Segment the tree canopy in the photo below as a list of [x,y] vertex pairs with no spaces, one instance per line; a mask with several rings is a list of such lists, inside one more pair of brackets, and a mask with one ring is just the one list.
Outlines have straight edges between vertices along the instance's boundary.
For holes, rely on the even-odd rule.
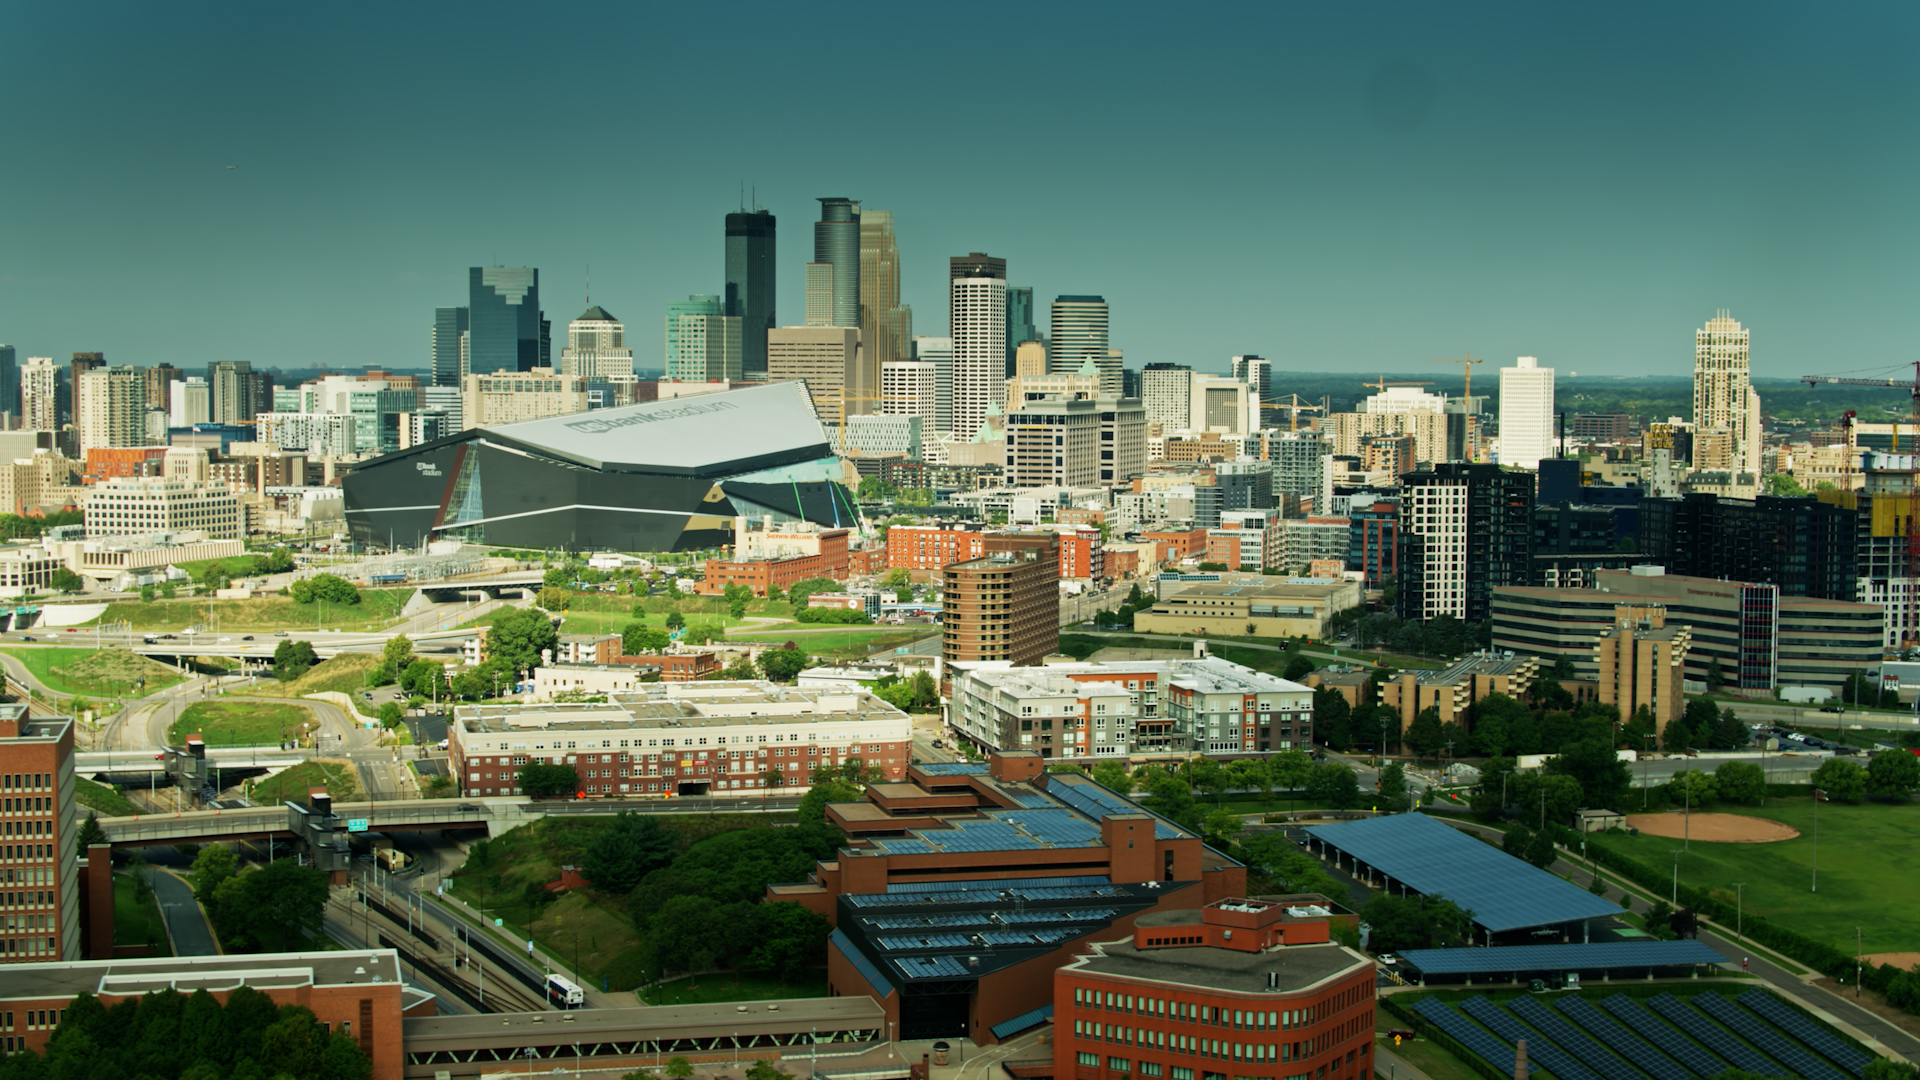
[[502,614],[494,620],[484,640],[486,659],[499,662],[513,673],[539,667],[542,651],[556,648],[558,635],[550,618],[537,609],[519,609]]
[[359,590],[350,581],[330,573],[319,573],[310,578],[297,579],[289,586],[289,593],[296,603],[304,604],[320,602],[352,605],[360,602]]
[[586,846],[581,865],[581,873],[599,890],[616,893],[628,893],[646,874],[671,862],[679,850],[678,837],[660,825],[656,816],[623,811],[595,833]]

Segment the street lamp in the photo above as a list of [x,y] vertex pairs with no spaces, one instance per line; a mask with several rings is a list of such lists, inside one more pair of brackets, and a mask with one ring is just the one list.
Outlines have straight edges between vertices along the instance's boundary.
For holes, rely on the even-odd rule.
[[1732,883],[1736,889],[1737,901],[1737,913],[1736,936],[1743,941],[1743,891],[1745,882]]
[[1818,824],[1818,806],[1824,794],[1819,788],[1813,788],[1813,815],[1814,829],[1812,863],[1812,881],[1810,891],[1817,892]]
[[1673,857],[1673,879],[1671,903],[1677,909],[1677,867],[1679,859],[1684,852],[1679,849],[1673,849],[1671,853]]

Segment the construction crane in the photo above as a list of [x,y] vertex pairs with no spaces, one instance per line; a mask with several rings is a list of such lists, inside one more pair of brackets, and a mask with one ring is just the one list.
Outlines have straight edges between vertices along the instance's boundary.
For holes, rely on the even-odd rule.
[[1259,403],[1261,407],[1279,410],[1286,410],[1290,412],[1290,432],[1298,432],[1298,413],[1304,411],[1325,412],[1325,408],[1321,406],[1310,406],[1302,405],[1300,396],[1296,393],[1288,396],[1290,403],[1278,400],[1272,401],[1263,401]]
[[1465,456],[1469,461],[1474,460],[1476,443],[1473,403],[1471,392],[1471,368],[1486,361],[1471,358],[1470,353],[1464,358],[1429,358],[1428,362],[1451,363],[1463,364],[1464,377],[1463,394],[1463,408],[1465,439]]
[[1363,382],[1363,386],[1383,392],[1389,387],[1412,386],[1427,386],[1434,385],[1430,382],[1386,382],[1383,374],[1378,381],[1369,383]]
[[[1909,580],[1907,617],[1902,637],[1909,642],[1920,630],[1920,617],[1916,617],[1916,592],[1911,583],[1920,576],[1920,470],[1911,466],[1902,470],[1908,474],[1908,485],[1905,528],[1906,544],[1906,576]],[[1802,376],[1800,380],[1815,389],[1823,385],[1833,385],[1905,389],[1910,397],[1910,421],[1920,431],[1920,361],[1914,361],[1912,378],[1864,378],[1823,375]],[[1848,461],[1850,470],[1852,450],[1856,437],[1853,423],[1854,413],[1850,411],[1842,418],[1848,433]],[[1893,433],[1892,453],[1899,453],[1899,429],[1897,420],[1891,425]]]
[[847,406],[848,402],[871,401],[876,402],[883,399],[877,395],[849,394],[842,388],[835,392],[835,401],[837,405],[840,441],[842,454],[851,449],[857,451],[857,447],[852,447],[847,427]]

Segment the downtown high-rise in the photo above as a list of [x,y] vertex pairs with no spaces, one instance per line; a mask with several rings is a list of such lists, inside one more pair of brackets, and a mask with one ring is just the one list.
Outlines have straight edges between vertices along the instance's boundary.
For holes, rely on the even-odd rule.
[[1017,362],[1019,346],[1031,342],[1038,342],[1042,340],[1034,321],[1035,315],[1033,290],[1031,286],[1010,287],[1007,292],[1007,374],[1010,378],[1018,375]]
[[1750,383],[1750,333],[1724,309],[1696,332],[1693,393],[1695,469],[1749,473],[1757,482],[1761,474],[1761,402]]
[[666,378],[675,381],[738,381],[742,379],[741,319],[724,315],[721,297],[710,294],[696,294],[686,300],[669,303],[664,326],[664,365]]
[[1537,470],[1541,461],[1555,456],[1554,410],[1555,406],[1555,369],[1540,366],[1536,357],[1518,357],[1515,366],[1500,368],[1499,391],[1499,464]]
[[900,302],[901,275],[899,255],[890,211],[862,210],[860,214],[860,328],[865,361],[877,371],[880,364],[907,359],[912,339],[911,309]]
[[1260,419],[1260,427],[1268,426],[1273,419],[1266,414],[1271,395],[1271,361],[1257,355],[1248,354],[1232,356],[1230,372],[1232,378],[1247,385],[1254,400],[1253,407]]
[[499,372],[525,372],[546,364],[549,351],[545,321],[540,309],[539,272],[535,267],[470,267],[468,322],[467,374],[491,374]]
[[430,343],[430,369],[432,385],[440,387],[458,387],[467,371],[470,309],[466,307],[436,307]]
[[860,327],[861,209],[857,201],[839,197],[822,197],[821,219],[814,226],[814,254],[806,272],[806,325]]
[[725,215],[725,279],[723,315],[740,319],[741,364],[744,378],[754,381],[765,379],[767,332],[776,326],[776,216],[767,210],[741,211]]
[[20,371],[15,347],[10,345],[0,345],[0,427],[11,428],[18,426],[18,420],[22,413]]
[[562,350],[558,374],[578,376],[592,380],[624,380],[634,377],[632,349],[624,344],[624,324],[599,305],[590,305],[581,315],[569,323],[567,344]]
[[59,429],[58,394],[58,369],[51,357],[29,357],[22,371],[21,388],[21,408],[22,426],[25,430],[54,432]]
[[1048,346],[1048,362],[1050,373],[1071,373],[1079,371],[1089,360],[1102,373],[1102,396],[1118,397],[1122,389],[1121,356],[1110,346],[1110,312],[1108,303],[1103,297],[1091,295],[1060,295],[1053,302],[1050,315],[1050,336]]
[[1006,352],[1006,260],[975,252],[950,259],[951,431],[957,439],[972,438],[988,415],[1004,404]]

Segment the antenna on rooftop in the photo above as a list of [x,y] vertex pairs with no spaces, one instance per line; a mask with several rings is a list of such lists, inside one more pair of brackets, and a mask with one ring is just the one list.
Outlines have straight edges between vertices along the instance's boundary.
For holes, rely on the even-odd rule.
[[586,281],[585,292],[586,306],[591,308],[590,264],[586,264]]

